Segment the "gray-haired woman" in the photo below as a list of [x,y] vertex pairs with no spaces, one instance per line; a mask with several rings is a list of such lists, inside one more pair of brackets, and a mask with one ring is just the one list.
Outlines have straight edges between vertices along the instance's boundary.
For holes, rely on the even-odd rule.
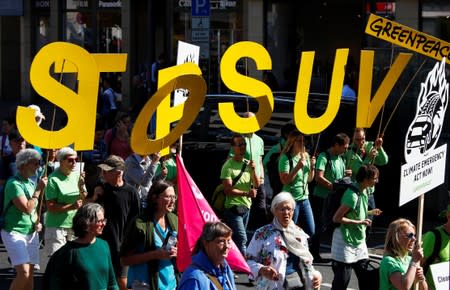
[[48,184],[46,191],[46,202],[47,210],[45,218],[45,242],[47,255],[50,256],[67,242],[75,238],[72,229],[72,221],[77,209],[82,206],[82,201],[80,194],[87,195],[80,182],[80,173],[75,170],[77,159],[77,153],[71,147],[65,147],[58,150],[56,157],[60,165],[53,173],[49,175]]
[[179,290],[214,289],[214,285],[218,289],[236,289],[233,273],[226,260],[231,246],[232,229],[222,222],[209,222],[204,225],[202,233],[197,242],[193,252],[192,263],[183,274],[180,283]]
[[40,179],[37,186],[30,180],[31,176],[35,175],[38,168],[41,157],[39,153],[33,149],[25,149],[16,154],[16,162],[18,173],[13,177],[8,180],[5,186],[4,207],[5,223],[1,233],[2,239],[9,256],[17,274],[11,285],[10,289],[33,289],[33,283],[34,265],[39,264],[39,238],[36,231],[40,229],[40,224],[36,224],[37,219],[37,215],[36,211],[40,196],[47,182],[47,178]]
[[76,213],[73,219],[73,228],[74,234],[78,237],[76,240],[67,242],[65,245],[52,255],[48,263],[44,277],[44,289],[53,290],[83,289],[87,290],[110,289],[119,290],[116,280],[112,263],[108,244],[103,240],[97,237],[101,234],[107,221],[104,217],[104,210],[102,206],[96,203],[87,203],[80,208]]
[[305,289],[314,288],[319,288],[322,278],[321,274],[312,267],[312,262],[313,258],[308,248],[308,235],[294,223],[292,219],[296,203],[289,192],[281,192],[274,197],[271,206],[271,211],[274,216],[273,222],[258,229],[255,233],[247,249],[247,262],[256,281],[256,289],[286,289],[299,288],[305,286]]

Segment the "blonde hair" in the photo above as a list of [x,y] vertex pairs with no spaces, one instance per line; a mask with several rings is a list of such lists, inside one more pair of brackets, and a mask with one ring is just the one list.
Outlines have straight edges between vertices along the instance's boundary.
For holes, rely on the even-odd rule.
[[407,254],[407,250],[400,242],[400,236],[405,228],[412,227],[415,231],[415,227],[409,219],[400,218],[390,223],[386,236],[384,251],[385,251],[385,255],[389,255],[395,257],[403,257]]
[[[281,153],[282,154],[292,154],[292,150],[297,138],[301,136],[304,137],[304,135],[300,132],[298,130],[294,130],[290,132],[288,136],[284,147]],[[305,148],[305,142],[303,137],[302,147],[303,146],[302,152],[306,153]]]

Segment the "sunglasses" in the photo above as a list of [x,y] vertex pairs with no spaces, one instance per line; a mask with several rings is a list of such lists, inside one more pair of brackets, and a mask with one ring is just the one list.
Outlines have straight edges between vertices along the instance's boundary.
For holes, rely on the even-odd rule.
[[416,239],[416,234],[414,233],[409,233],[405,235],[406,238],[410,240],[414,239],[415,237]]

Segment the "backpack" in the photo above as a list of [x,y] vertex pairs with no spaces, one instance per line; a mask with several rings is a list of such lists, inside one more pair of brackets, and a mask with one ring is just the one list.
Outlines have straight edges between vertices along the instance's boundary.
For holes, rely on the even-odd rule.
[[[278,166],[282,148],[281,142],[279,145],[280,147],[280,151],[273,153],[270,157],[268,163],[267,161],[267,166],[268,176],[271,188],[272,188],[273,196],[274,196],[282,191],[283,185],[280,179]],[[293,168],[293,163],[290,154],[287,154],[289,161],[290,169]]]
[[333,230],[341,225],[340,224],[333,222],[333,217],[336,212],[341,204],[341,200],[344,194],[347,189],[351,189],[358,196],[356,208],[357,209],[359,208],[361,200],[359,189],[354,185],[350,177],[344,177],[344,178],[337,180],[333,183],[333,191],[330,192],[327,198],[327,210],[325,216],[325,225],[328,230]]
[[[350,189],[357,194],[358,198],[356,208],[360,208],[359,207],[361,201],[359,189],[353,183],[350,177],[344,177],[334,181],[333,184],[333,190],[329,194],[326,202],[327,210],[325,216],[325,225],[327,230],[334,230],[335,228],[340,226],[340,223],[333,222],[333,217],[336,212],[341,204],[341,200],[346,190]],[[326,170],[331,170],[331,157],[329,152],[325,151],[327,159]]]
[[[211,205],[216,214],[219,216],[222,214],[225,208],[225,204],[226,196],[224,192],[224,187],[222,183],[215,188],[215,189],[212,195],[211,200]],[[234,186],[241,177],[244,172],[247,165],[248,164],[244,161],[240,172],[232,181],[232,186]]]

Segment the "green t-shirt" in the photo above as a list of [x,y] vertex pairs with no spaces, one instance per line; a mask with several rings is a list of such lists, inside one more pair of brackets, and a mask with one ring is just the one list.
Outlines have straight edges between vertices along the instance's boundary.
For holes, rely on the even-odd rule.
[[[308,177],[310,170],[310,161],[307,157],[305,166],[300,169],[290,184],[283,185],[282,191],[290,192],[296,201],[303,200],[307,199],[309,194],[308,187]],[[285,154],[281,154],[278,164],[278,169],[280,173],[287,173],[291,172],[301,159],[299,155],[292,158],[292,169],[290,166],[289,157]]]
[[[441,246],[438,258],[434,261],[431,262],[431,264],[443,262],[450,261],[450,235],[445,232],[443,225],[436,228],[439,230],[441,237]],[[427,259],[432,255],[435,243],[435,235],[430,231],[425,233],[423,237],[423,248],[424,258]],[[434,281],[433,281],[431,272],[429,269],[426,274],[426,278],[428,285],[429,289],[435,289]]]
[[[36,211],[37,203],[31,214],[26,213],[20,210],[13,204],[5,211],[5,223],[4,230],[8,232],[17,232],[23,234],[31,234],[34,230],[34,224],[37,219],[37,215]],[[34,193],[35,187],[34,183],[29,179],[25,179],[18,175],[9,179],[5,186],[5,195],[4,210],[7,208],[9,203],[17,197],[24,196],[28,199],[30,199]]]
[[[368,195],[366,189],[360,194],[360,198],[359,207],[358,206],[358,194],[354,192],[351,188],[350,188],[345,191],[340,203],[347,206],[352,209],[344,216],[353,220],[363,220],[367,218],[368,206]],[[365,241],[366,236],[365,234],[366,230],[366,226],[362,224],[355,225],[353,224],[341,224],[340,227],[343,238],[345,242],[351,245],[356,247]],[[356,182],[354,185],[359,188],[359,186]]]
[[[328,181],[333,182],[339,179],[344,177],[345,169],[345,163],[343,158],[337,155],[332,155],[330,152],[330,157],[331,161],[330,166],[327,166],[327,153],[323,152],[319,154],[316,163],[316,171],[324,171],[324,176]],[[314,195],[325,199],[330,192],[328,189],[321,186],[317,184],[314,189]]]
[[388,290],[393,290],[397,289],[392,284],[390,281],[390,276],[396,272],[400,272],[403,276],[407,271],[411,260],[411,256],[407,256],[402,259],[398,257],[384,256],[380,264],[380,269],[379,267],[380,274],[379,279],[380,285],[379,289]]
[[[258,177],[263,178],[264,178],[264,173],[263,168],[261,168],[262,157],[264,156],[264,142],[262,138],[255,134],[254,135],[253,133],[251,138],[247,137],[244,137],[246,144],[247,142],[244,158],[248,160],[253,160],[255,164],[255,171]],[[230,149],[229,156],[231,159],[234,155],[234,153],[232,149]]]
[[[273,154],[281,152],[286,142],[283,138],[282,138],[278,144],[273,145],[265,155],[263,159],[263,165],[265,169],[266,173],[267,171],[267,165],[270,160],[270,159]],[[281,147],[280,145],[281,143]]]
[[97,237],[95,242],[91,244],[82,244],[71,241],[66,244],[54,254],[53,254],[48,263],[45,275],[48,276],[48,289],[55,290],[64,290],[69,285],[78,289],[93,290],[105,289],[112,290],[119,290],[112,264],[108,243]]
[[374,143],[370,141],[371,142],[365,142],[363,153],[361,150],[355,151],[351,145],[347,151],[346,151],[343,156],[346,161],[346,163],[352,171],[352,179],[355,181],[356,175],[360,168],[364,164],[374,164],[380,166],[384,165],[388,163],[388,157],[386,153],[382,147],[378,150],[378,154],[373,162],[369,154],[373,148]]
[[[49,176],[45,194],[47,200],[53,200],[59,204],[74,204],[80,197],[78,186],[79,176],[79,172],[72,172],[67,176],[63,174],[60,170],[56,170]],[[72,228],[72,220],[77,210],[76,209],[63,212],[53,212],[47,211],[45,221],[45,227],[51,227]]]
[[[176,179],[177,170],[176,167],[176,161],[172,157],[164,161],[164,163],[167,169],[167,173],[166,180],[170,181]],[[161,165],[162,164],[158,163],[155,174],[155,176],[161,175]]]
[[[243,164],[244,163],[236,161],[233,159],[228,159],[222,167],[221,172],[220,179],[224,179],[233,180],[241,171]],[[233,187],[234,188],[246,192],[250,191],[251,187],[251,175],[249,167],[247,165],[245,171]],[[229,208],[236,205],[243,205],[250,209],[252,203],[251,198],[247,197],[239,196],[228,196],[227,194],[224,207]]]

